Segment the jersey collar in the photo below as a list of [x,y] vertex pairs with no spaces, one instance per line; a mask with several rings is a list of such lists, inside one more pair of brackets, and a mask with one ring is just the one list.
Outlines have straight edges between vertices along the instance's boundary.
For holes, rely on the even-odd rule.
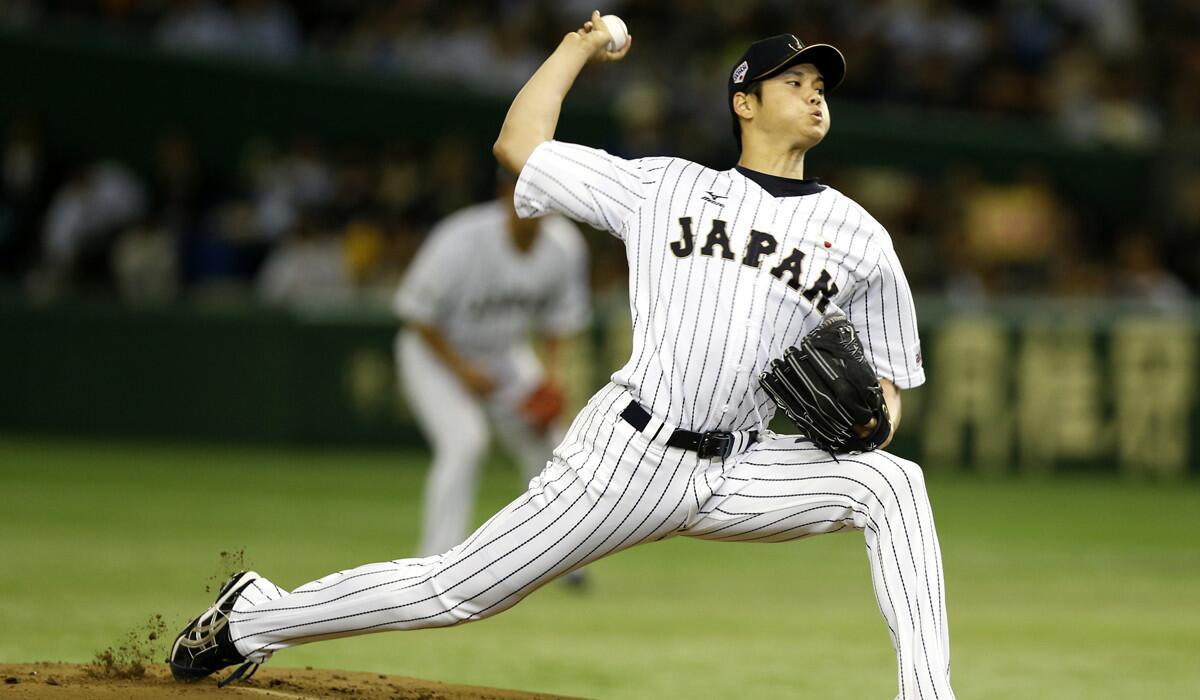
[[739,165],[734,167],[740,174],[753,181],[774,197],[802,196],[819,193],[824,190],[825,186],[821,185],[818,178],[794,179],[771,175],[752,170]]

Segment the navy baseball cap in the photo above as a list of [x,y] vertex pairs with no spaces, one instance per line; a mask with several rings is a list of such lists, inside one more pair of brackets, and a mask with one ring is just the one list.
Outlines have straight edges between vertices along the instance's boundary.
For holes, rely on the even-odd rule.
[[740,146],[740,128],[732,107],[732,97],[738,92],[744,92],[750,84],[772,77],[795,65],[807,63],[813,64],[824,78],[826,92],[833,91],[842,81],[847,70],[844,57],[840,50],[830,44],[818,44],[806,45],[793,34],[781,34],[754,42],[739,59],[730,74],[728,84],[727,105],[733,118],[733,132]]
[[730,98],[736,93],[744,90],[751,83],[772,77],[792,66],[807,63],[813,64],[824,78],[826,90],[831,91],[841,83],[845,75],[846,65],[843,54],[834,46],[827,44],[806,45],[792,34],[781,34],[754,42],[741,57],[730,74],[727,93]]

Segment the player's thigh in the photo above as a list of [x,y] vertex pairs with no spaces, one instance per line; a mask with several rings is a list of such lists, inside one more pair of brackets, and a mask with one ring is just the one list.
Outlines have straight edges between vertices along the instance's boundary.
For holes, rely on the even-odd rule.
[[834,456],[794,437],[779,437],[756,445],[726,470],[722,483],[684,533],[690,536],[718,540],[778,542],[850,529],[878,528],[891,512],[911,504],[920,508],[926,501],[921,470],[916,464],[882,451]]
[[462,383],[429,349],[423,340],[414,333],[402,333],[397,340],[397,362],[400,381],[411,410],[417,422],[435,449],[477,453],[485,449],[489,435],[485,410],[479,401],[465,389]]
[[627,395],[611,385],[595,397],[576,419],[568,435],[542,471],[530,481],[528,491],[487,522],[449,555],[456,567],[497,564],[497,571],[511,568],[515,575],[511,580],[519,588],[535,586],[567,571],[641,543],[662,539],[677,533],[693,509],[693,495],[697,490],[689,464],[696,455],[655,443],[618,417],[620,408],[628,403]]

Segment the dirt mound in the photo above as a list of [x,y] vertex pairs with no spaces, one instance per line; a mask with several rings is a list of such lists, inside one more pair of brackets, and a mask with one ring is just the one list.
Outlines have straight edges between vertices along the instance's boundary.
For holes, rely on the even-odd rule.
[[139,677],[97,674],[93,666],[44,662],[32,664],[0,664],[0,700],[52,698],[56,699],[145,700],[182,696],[190,698],[219,697],[228,700],[239,697],[276,698],[286,700],[328,698],[353,698],[357,700],[526,700],[564,697],[490,688],[455,685],[398,676],[338,671],[263,667],[248,681],[217,689],[215,680],[210,679],[194,684],[180,684],[173,681],[166,666],[160,663],[147,667]]
[[142,627],[129,632],[122,641],[98,652],[91,663],[83,667],[84,672],[94,678],[135,680],[145,677],[147,668],[166,655],[162,649],[165,643],[166,625],[162,615],[155,614]]

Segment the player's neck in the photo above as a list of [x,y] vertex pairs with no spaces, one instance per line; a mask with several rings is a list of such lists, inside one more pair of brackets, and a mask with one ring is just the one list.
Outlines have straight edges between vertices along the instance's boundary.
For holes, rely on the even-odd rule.
[[742,167],[762,173],[775,176],[793,179],[804,179],[804,170],[805,152],[797,149],[784,151],[771,151],[755,148],[750,144],[746,144],[737,164]]

